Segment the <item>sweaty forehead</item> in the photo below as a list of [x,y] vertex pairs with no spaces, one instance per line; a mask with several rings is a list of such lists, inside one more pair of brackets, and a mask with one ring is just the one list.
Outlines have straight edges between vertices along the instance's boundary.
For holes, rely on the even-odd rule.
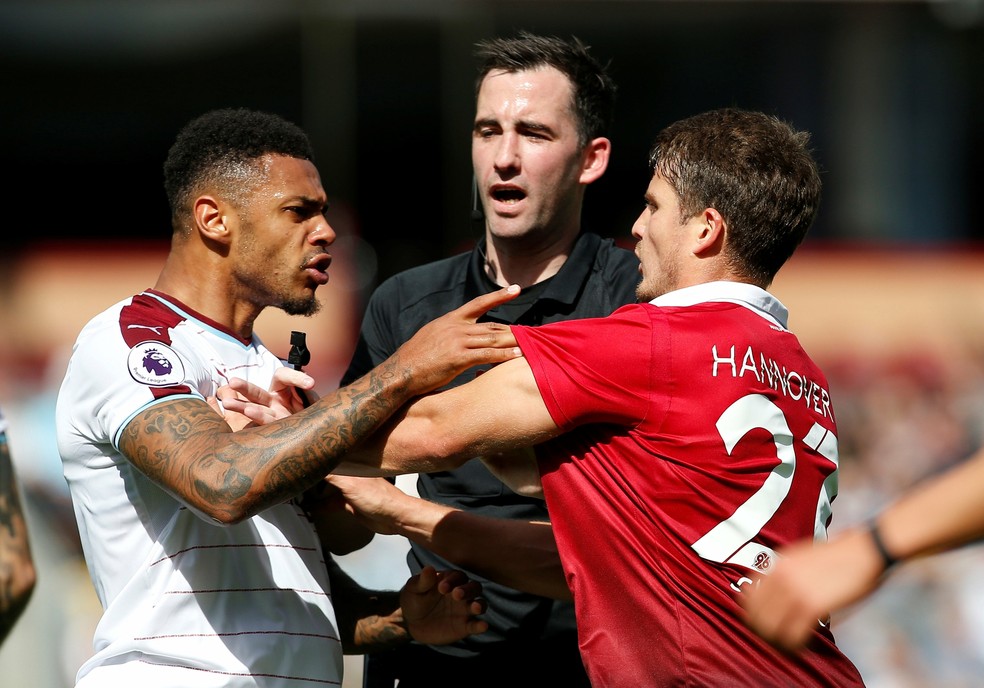
[[571,117],[572,96],[570,83],[566,76],[554,68],[545,66],[536,69],[511,72],[493,69],[482,81],[477,100],[476,119],[516,118],[523,116],[542,118]]
[[320,202],[324,202],[325,194],[317,168],[311,161],[299,158],[277,155],[271,155],[266,162],[267,174],[266,187],[271,194],[279,198],[301,198]]

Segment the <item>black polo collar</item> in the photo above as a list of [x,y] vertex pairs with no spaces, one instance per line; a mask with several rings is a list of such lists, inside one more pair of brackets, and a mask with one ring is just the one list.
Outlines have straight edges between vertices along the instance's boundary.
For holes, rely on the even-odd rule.
[[[570,256],[552,278],[539,298],[543,300],[549,299],[556,302],[573,306],[577,300],[584,284],[593,270],[598,249],[601,239],[597,234],[581,233],[576,240]],[[486,243],[484,235],[470,254],[466,284],[466,296],[468,300],[489,292],[489,281],[485,271],[485,253]]]

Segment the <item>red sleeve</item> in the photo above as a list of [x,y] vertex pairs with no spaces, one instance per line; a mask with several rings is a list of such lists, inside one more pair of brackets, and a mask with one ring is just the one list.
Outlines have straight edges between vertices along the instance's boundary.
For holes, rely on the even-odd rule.
[[542,397],[555,423],[564,431],[589,423],[612,423],[624,426],[634,426],[641,422],[650,406],[654,368],[658,355],[655,345],[653,319],[656,309],[646,304],[635,304],[620,308],[608,317],[571,320],[534,327],[513,326],[518,343],[530,365]]

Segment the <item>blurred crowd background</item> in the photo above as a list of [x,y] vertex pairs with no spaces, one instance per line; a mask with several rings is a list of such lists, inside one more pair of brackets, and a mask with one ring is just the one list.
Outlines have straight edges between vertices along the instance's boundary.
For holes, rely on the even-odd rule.
[[[612,165],[587,194],[585,226],[629,245],[629,227],[642,206],[650,141],[660,128],[677,118],[725,105],[765,110],[810,131],[824,171],[825,197],[818,221],[799,254],[780,272],[773,289],[791,311],[790,325],[828,373],[840,431],[841,482],[831,530],[865,519],[911,483],[963,459],[984,441],[984,224],[976,207],[984,185],[984,13],[983,0],[893,2],[581,0],[195,0],[6,0],[0,6],[0,147],[4,157],[7,230],[0,251],[0,403],[9,419],[11,448],[25,493],[41,580],[27,613],[0,652],[0,686],[66,688],[88,653],[99,610],[86,571],[53,437],[53,404],[73,340],[87,318],[120,299],[154,284],[171,232],[160,172],[165,153],[180,125],[209,108],[240,105],[275,111],[305,127],[314,141],[338,239],[322,313],[306,320],[265,312],[258,328],[267,345],[286,356],[291,329],[306,330],[320,392],[332,390],[348,362],[365,299],[379,281],[402,269],[465,249],[482,231],[471,223],[470,137],[474,88],[473,42],[522,30],[582,38],[609,67],[619,86]],[[984,686],[984,549],[977,546],[905,567],[872,598],[834,619],[834,634],[872,688]],[[399,586],[406,576],[402,542],[379,537],[370,548],[345,558],[346,568],[368,585]],[[358,686],[360,661],[353,660],[346,686]]]

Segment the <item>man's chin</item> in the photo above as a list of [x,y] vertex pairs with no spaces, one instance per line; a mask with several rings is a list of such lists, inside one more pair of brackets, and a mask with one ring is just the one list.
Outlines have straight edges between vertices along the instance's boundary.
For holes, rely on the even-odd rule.
[[321,308],[321,303],[313,297],[308,298],[289,300],[280,304],[280,309],[289,315],[307,316],[311,316],[319,312]]
[[640,284],[636,290],[636,298],[638,303],[647,303],[651,301],[664,293],[648,285]]

